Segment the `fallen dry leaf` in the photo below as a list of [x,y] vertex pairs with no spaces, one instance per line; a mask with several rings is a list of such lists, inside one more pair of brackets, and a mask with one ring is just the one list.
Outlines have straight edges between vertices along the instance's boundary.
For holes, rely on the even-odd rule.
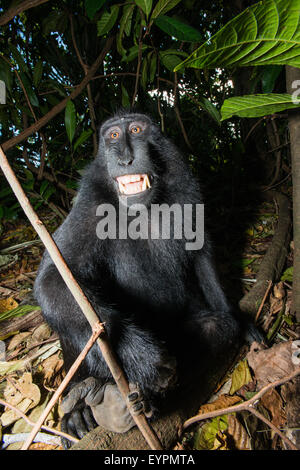
[[57,387],[61,381],[61,379],[59,379],[59,383],[57,383],[57,375],[62,369],[63,365],[63,361],[60,357],[61,355],[59,351],[58,353],[51,356],[42,362],[42,366],[44,370],[44,374],[45,372],[43,383],[46,389],[50,388],[48,387],[54,388],[52,387]]
[[247,359],[250,366],[253,371],[258,384],[258,391],[264,386],[274,381],[279,380],[292,373],[297,366],[293,363],[293,356],[294,350],[292,341],[287,341],[287,342],[276,344],[271,348],[268,349],[256,342],[252,343],[249,353],[247,355]]
[[251,450],[251,440],[245,428],[244,427],[237,418],[235,414],[229,414],[228,417],[228,426],[226,434],[232,438],[233,439],[235,448],[239,450]]
[[198,412],[199,415],[209,412],[224,408],[226,408],[234,405],[237,403],[242,401],[240,397],[237,396],[221,395],[218,399],[211,403],[208,403],[201,406]]
[[[41,395],[38,386],[32,383],[32,378],[31,373],[25,372],[20,379],[17,380],[13,378],[11,378],[6,387],[4,391],[4,399],[9,403],[15,406],[23,412],[25,412],[34,407],[39,403]],[[13,410],[8,409],[2,414],[1,419],[2,425],[5,426],[11,424],[15,421],[20,417],[18,413]]]
[[245,385],[252,381],[251,373],[249,369],[248,364],[246,360],[241,360],[234,370],[232,374],[232,379],[230,391],[230,395],[232,395],[241,388]]
[[261,404],[267,409],[271,416],[271,421],[276,427],[280,428],[284,426],[286,422],[286,416],[285,416],[283,400],[279,394],[274,388],[261,397]]
[[12,351],[13,350],[27,338],[31,335],[31,332],[23,332],[16,334],[11,340],[7,348],[8,351]]

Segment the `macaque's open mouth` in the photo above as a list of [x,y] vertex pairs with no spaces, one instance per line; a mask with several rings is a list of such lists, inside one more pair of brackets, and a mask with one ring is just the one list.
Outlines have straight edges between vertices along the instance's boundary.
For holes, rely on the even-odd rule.
[[148,174],[136,174],[132,175],[123,175],[116,178],[119,186],[119,192],[124,195],[132,195],[140,193],[145,191],[151,188],[150,180]]

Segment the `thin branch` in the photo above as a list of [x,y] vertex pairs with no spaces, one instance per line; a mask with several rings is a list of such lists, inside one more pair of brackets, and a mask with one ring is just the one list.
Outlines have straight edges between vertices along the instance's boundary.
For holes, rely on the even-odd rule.
[[47,2],[49,0],[26,0],[20,4],[9,9],[0,17],[0,26],[2,26],[6,24],[17,15],[29,9],[37,6]]
[[[183,429],[185,429],[189,426],[197,422],[202,420],[214,418],[221,415],[244,411],[248,411],[252,413],[261,418],[259,412],[253,412],[254,408],[258,401],[264,394],[270,390],[283,384],[291,380],[300,374],[300,368],[297,368],[294,372],[283,378],[266,385],[257,393],[250,399],[246,401],[239,404],[209,412],[198,415],[191,418],[186,421],[183,425]],[[271,428],[294,450],[300,450],[292,441],[282,434],[280,430],[272,424]],[[270,425],[266,420],[262,420],[267,424]]]
[[[7,402],[2,399],[0,399],[0,404],[14,411],[22,418],[31,426],[33,427],[35,424],[35,422],[31,421],[21,410]],[[45,429],[44,430],[52,433],[65,438],[74,442],[80,441],[76,438],[68,434],[45,425],[41,425],[41,429]]]
[[16,75],[20,84],[26,99],[27,103],[32,115],[34,118],[35,122],[37,122],[37,118],[30,101],[28,94],[21,78],[18,72],[18,71],[10,61],[3,55],[1,55],[0,58],[6,62],[12,68]]
[[[142,19],[141,21],[139,39],[138,59],[136,73],[135,87],[134,91],[131,106],[133,107],[134,105],[138,89],[138,85],[139,81],[141,64],[142,58],[142,48],[143,44],[142,37],[143,28],[142,23]],[[143,14],[141,9],[139,8],[141,19],[143,18]]]
[[32,430],[24,443],[21,450],[27,450],[31,444],[39,430],[49,414],[56,402],[63,392],[80,365],[83,361],[100,334],[104,333],[104,328],[102,323],[98,322],[94,324],[93,329],[92,335],[79,355],[71,367],[61,383],[57,389],[54,393],[46,407],[33,427]]
[[[91,126],[93,130],[93,151],[94,157],[97,153],[98,148],[97,143],[97,136],[96,117],[90,83],[87,84],[88,101],[88,105],[91,121]],[[89,70],[89,66],[84,62],[78,48],[74,32],[74,28],[73,15],[69,14],[70,23],[71,29],[71,33],[73,45],[78,59],[84,71],[85,75],[87,75]]]
[[[0,146],[0,165],[22,208],[51,256],[52,260],[92,328],[99,320],[98,316],[79,285],[67,265],[54,241],[43,224],[38,218],[20,184],[9,164],[9,163]],[[125,376],[117,361],[106,336],[102,338],[98,338],[97,343],[104,359],[107,364],[124,400],[126,400],[129,392],[129,386]],[[149,425],[144,414],[134,416],[133,411],[129,408],[133,418],[151,449],[162,450],[162,446],[157,437]]]
[[272,285],[272,280],[269,280],[268,286],[265,293],[259,308],[256,314],[255,321],[256,324],[257,322],[259,317],[265,302]]
[[47,113],[35,123],[26,129],[18,135],[8,140],[2,144],[3,151],[7,151],[24,140],[33,133],[39,130],[66,107],[68,101],[72,100],[78,96],[83,90],[89,82],[96,72],[99,66],[103,61],[106,55],[110,49],[114,39],[114,37],[107,38],[107,40],[103,49],[94,63],[90,68],[88,74],[84,78],[80,84],[75,88],[69,96],[56,105]]

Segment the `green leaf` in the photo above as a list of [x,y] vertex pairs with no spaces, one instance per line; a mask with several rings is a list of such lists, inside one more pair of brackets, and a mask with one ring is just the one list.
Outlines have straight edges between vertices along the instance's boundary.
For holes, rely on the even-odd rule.
[[[3,80],[7,88],[10,92],[12,91],[13,77],[13,73],[9,65],[3,60],[0,61],[0,80]],[[1,55],[0,58],[1,59]]]
[[125,87],[121,83],[122,97],[122,107],[125,108],[130,107],[130,102],[128,93]]
[[179,71],[183,66],[198,68],[211,68],[231,66],[252,66],[256,65],[263,66],[270,64],[295,66],[300,68],[300,25],[299,20],[300,0],[265,0],[253,5],[227,23],[224,27],[201,46],[185,61],[175,68]]
[[141,70],[141,85],[143,89],[146,89],[146,87],[148,80],[148,62],[147,58],[145,58],[142,63]]
[[29,76],[30,76],[29,70],[22,55],[21,54],[18,50],[13,44],[9,43],[9,48],[14,59],[19,68],[19,70],[25,73]]
[[237,391],[243,386],[248,384],[252,379],[250,370],[248,364],[247,360],[241,360],[234,370],[232,374],[232,381],[230,391],[230,395],[232,395]]
[[100,19],[97,23],[97,35],[100,36],[107,34],[112,28],[114,25],[116,21],[118,16],[119,10],[120,9],[118,5],[115,5],[111,7],[110,12],[105,11],[102,15]]
[[76,113],[75,106],[71,100],[69,100],[66,107],[65,112],[65,124],[66,130],[70,143],[72,143],[75,134],[76,122]]
[[42,76],[43,68],[43,62],[44,61],[40,60],[36,63],[33,74],[33,83],[36,88],[37,88],[40,82]]
[[120,25],[119,32],[117,36],[117,49],[120,55],[124,56],[126,52],[124,48],[123,49],[122,41],[124,34],[124,33],[128,36],[130,35],[132,20],[132,18],[133,12],[136,6],[133,4],[128,4],[130,5],[125,5],[123,8],[123,14],[120,20]]
[[[123,56],[122,61],[126,62],[127,63],[135,59],[138,55],[139,49],[139,45],[135,45],[129,49],[129,52],[127,56]],[[142,46],[142,52],[143,52],[150,47],[144,44]]]
[[240,97],[234,97],[225,100],[221,109],[222,120],[228,119],[234,115],[241,117],[249,117],[247,118],[259,117],[276,113],[288,109],[299,108],[300,103],[296,104],[291,94],[259,94],[257,95],[248,95]]
[[151,20],[153,20],[161,15],[165,14],[167,12],[176,6],[181,0],[159,0],[153,11],[151,16]]
[[93,132],[92,129],[87,129],[89,130],[83,130],[83,131],[79,137],[76,141],[74,145],[73,149],[74,153],[78,147],[79,146],[85,142],[90,136]]
[[97,11],[101,10],[100,9],[106,1],[107,0],[85,0],[85,7],[87,15],[91,21],[93,19]]
[[274,65],[270,65],[263,68],[263,71],[261,79],[262,85],[262,89],[263,93],[272,93],[274,89],[276,81],[283,68],[283,66]]
[[220,112],[216,106],[210,101],[204,97],[201,97],[203,98],[197,100],[202,109],[203,109],[219,124],[217,125],[221,125],[221,116]]
[[157,58],[156,54],[153,54],[151,58],[149,70],[149,81],[151,84],[154,80],[156,72],[157,66]]
[[159,16],[154,22],[161,30],[170,35],[181,41],[194,42],[200,41],[202,39],[202,35],[197,30],[186,24],[174,18],[166,16]]
[[43,26],[42,24],[44,34],[47,35],[51,33],[53,31],[57,31],[58,29],[58,24],[60,23],[63,12],[58,10],[53,10],[53,11],[43,19]]
[[281,281],[284,281],[293,282],[293,266],[288,268],[287,268],[284,272],[281,278]]
[[24,72],[21,72],[19,73],[20,79],[25,89],[27,94],[30,101],[33,106],[37,107],[39,106],[39,102],[37,97],[32,87],[31,83]]
[[50,182],[46,180],[45,180],[41,183],[40,190],[40,195],[42,196],[47,187],[49,186]]
[[161,51],[159,54],[161,61],[163,64],[168,70],[173,71],[174,67],[182,60],[180,57],[186,57],[187,55],[188,54],[182,51],[178,51],[174,49],[168,49],[164,51]]
[[152,7],[152,0],[135,0],[136,5],[142,9],[142,10],[145,14],[148,19],[148,17],[151,11]]
[[228,427],[228,419],[227,415],[221,415],[204,424],[195,434],[194,439],[194,445],[195,449],[200,450],[210,450],[213,448],[216,437],[219,431],[226,431]]

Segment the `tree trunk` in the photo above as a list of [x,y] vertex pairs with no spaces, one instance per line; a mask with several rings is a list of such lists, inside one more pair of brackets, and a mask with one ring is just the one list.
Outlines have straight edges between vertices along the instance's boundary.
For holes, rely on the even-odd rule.
[[[292,168],[293,192],[293,221],[294,243],[294,258],[293,285],[292,309],[296,314],[297,321],[300,321],[300,108],[289,112],[290,148],[291,146]],[[291,95],[295,90],[295,86],[293,89],[293,83],[297,80],[299,81],[297,88],[299,88],[300,81],[300,69],[288,66],[286,68],[286,80],[287,90]]]

